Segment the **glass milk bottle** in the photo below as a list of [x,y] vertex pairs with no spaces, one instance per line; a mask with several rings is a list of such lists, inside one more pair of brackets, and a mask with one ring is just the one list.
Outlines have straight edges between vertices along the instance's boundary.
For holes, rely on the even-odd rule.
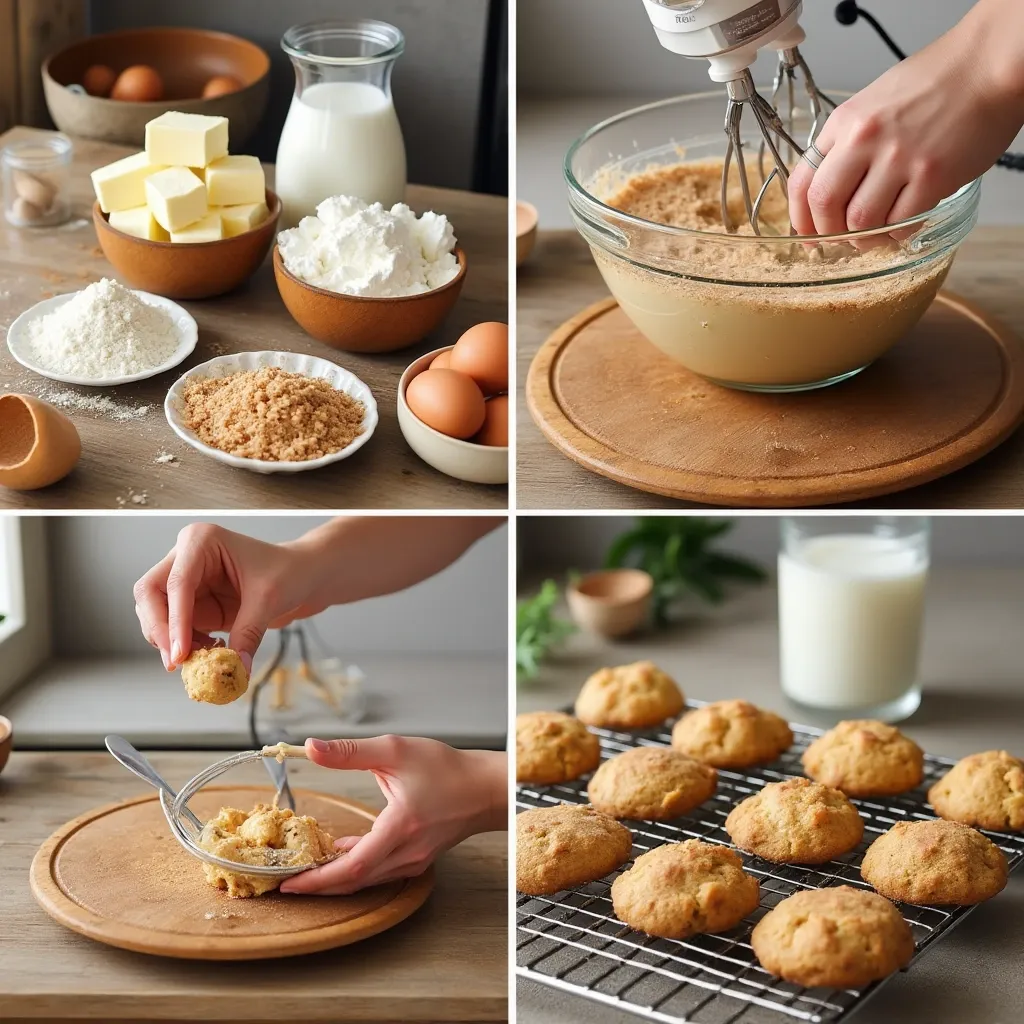
[[823,517],[782,519],[782,543],[778,567],[781,679],[783,691],[791,701],[817,712],[835,712],[835,718],[875,718],[892,723],[910,716],[921,703],[918,670],[926,579],[929,565],[929,520],[919,517]]
[[294,226],[304,216],[313,215],[318,204],[332,195],[348,195],[389,208],[404,199],[406,180],[406,157],[403,136],[393,104],[390,85],[393,65],[404,49],[403,33],[387,23],[371,20],[311,23],[290,28],[282,37],[282,47],[292,60],[296,77],[295,91],[279,143],[276,165],[276,190],[283,203],[282,227]]

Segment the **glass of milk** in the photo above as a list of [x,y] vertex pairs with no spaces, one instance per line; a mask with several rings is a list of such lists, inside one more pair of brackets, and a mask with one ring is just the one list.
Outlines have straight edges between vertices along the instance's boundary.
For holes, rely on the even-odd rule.
[[388,208],[404,200],[406,184],[405,144],[390,92],[393,66],[404,49],[404,36],[395,26],[375,20],[363,20],[319,22],[291,27],[280,42],[295,67],[295,90],[279,143],[276,164],[276,190],[283,203],[281,227],[294,227],[303,216],[312,215],[320,201],[335,195],[353,196]]
[[929,519],[921,517],[818,517],[783,518],[778,570],[781,674],[782,691],[795,703],[816,712],[835,712],[837,718],[868,717],[893,722],[907,718],[921,703],[918,670],[926,580],[929,566]]

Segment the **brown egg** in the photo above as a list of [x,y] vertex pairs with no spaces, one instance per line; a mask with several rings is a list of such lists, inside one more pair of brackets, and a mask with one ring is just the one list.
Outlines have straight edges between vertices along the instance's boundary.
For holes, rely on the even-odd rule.
[[428,369],[439,369],[450,368],[450,360],[451,350],[447,350],[438,354],[429,365]]
[[467,440],[480,430],[485,420],[485,403],[481,391],[471,378],[453,370],[443,369],[428,369],[414,377],[406,389],[406,400],[410,409],[423,423],[448,436]]
[[104,98],[109,96],[117,78],[116,72],[111,68],[105,65],[94,65],[87,68],[83,76],[82,84],[88,94]]
[[488,400],[485,405],[485,421],[483,426],[477,434],[472,438],[473,442],[482,445],[500,447],[508,447],[508,395],[499,395]]
[[162,79],[156,70],[146,65],[135,65],[126,69],[117,77],[111,92],[111,99],[132,102],[156,101],[163,98],[164,90]]
[[452,369],[467,374],[475,380],[486,396],[508,391],[508,328],[506,324],[497,322],[486,322],[474,326],[462,335],[452,350],[449,364]]
[[210,79],[203,88],[202,97],[203,99],[213,98],[238,91],[243,87],[242,83],[237,79],[231,76],[225,75],[219,75]]

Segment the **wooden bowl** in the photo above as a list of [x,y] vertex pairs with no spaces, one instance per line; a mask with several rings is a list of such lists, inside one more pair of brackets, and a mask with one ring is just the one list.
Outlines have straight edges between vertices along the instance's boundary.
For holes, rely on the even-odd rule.
[[[90,36],[55,53],[42,66],[44,94],[51,117],[60,130],[91,139],[143,147],[146,122],[169,110],[229,117],[230,145],[235,152],[250,138],[262,118],[268,101],[270,58],[260,47],[242,38],[218,32],[181,28],[142,28]],[[151,102],[126,102],[70,92],[67,86],[80,83],[87,67],[106,64],[119,74],[127,65],[151,65],[163,78],[165,98]],[[217,75],[228,75],[240,81],[243,87],[236,92],[209,99],[200,98],[206,81]]]
[[519,199],[516,204],[516,266],[521,265],[527,260],[535,245],[538,227],[539,214],[536,208],[531,204]]
[[8,393],[0,395],[0,486],[22,491],[34,490],[51,485],[70,473],[78,461],[81,451],[80,437],[73,423],[53,406],[33,396]]
[[234,237],[201,243],[182,243],[153,241],[137,237],[112,228],[96,202],[93,207],[93,220],[100,245],[107,259],[124,279],[135,288],[174,299],[198,299],[221,295],[238,287],[259,268],[273,243],[281,207],[280,198],[270,189],[265,193],[269,216],[255,228]]
[[590,573],[571,583],[565,592],[572,619],[584,630],[608,638],[616,638],[629,635],[643,625],[650,611],[654,580],[646,571],[626,568]]
[[13,733],[13,725],[7,717],[0,716],[0,771],[1,773],[8,760],[12,749]]
[[467,266],[464,251],[455,249],[460,271],[450,282],[431,291],[412,295],[386,298],[345,295],[310,285],[291,274],[284,266],[279,249],[276,245],[272,254],[275,276],[285,306],[299,325],[314,338],[337,349],[359,353],[383,353],[405,348],[418,342],[438,328],[457,301],[465,278]]

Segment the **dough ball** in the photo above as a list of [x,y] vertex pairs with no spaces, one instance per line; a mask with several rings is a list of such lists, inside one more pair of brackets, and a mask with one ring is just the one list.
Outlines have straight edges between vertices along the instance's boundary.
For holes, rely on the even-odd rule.
[[230,649],[221,647],[195,650],[183,664],[181,672],[187,694],[192,700],[219,705],[231,703],[246,692],[249,680],[246,670],[238,654]]

